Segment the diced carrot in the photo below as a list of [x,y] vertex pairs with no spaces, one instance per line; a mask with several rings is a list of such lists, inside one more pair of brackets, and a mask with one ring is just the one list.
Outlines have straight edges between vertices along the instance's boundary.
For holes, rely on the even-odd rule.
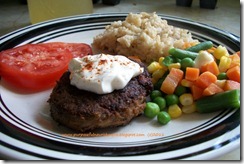
[[207,51],[212,54],[213,54],[216,49],[216,47],[213,47],[207,50]]
[[233,80],[239,82],[240,84],[240,66],[236,66],[234,67],[233,67],[227,70],[226,74],[229,80]]
[[[239,57],[238,53],[234,53],[234,54],[229,56],[229,58],[233,59],[231,61],[230,67],[229,68],[235,67],[236,66],[240,66],[240,55]],[[240,54],[240,53],[239,52],[239,54]]]
[[199,87],[203,88],[204,89],[210,85],[211,83],[215,83],[217,81],[217,77],[212,73],[208,71],[206,72],[202,72],[204,73],[200,74],[199,78],[195,81],[195,84]]
[[182,80],[184,73],[182,70],[176,68],[172,68],[169,73],[171,75],[172,75],[178,79]]
[[188,67],[186,69],[185,78],[186,80],[193,81],[197,80],[199,76],[200,70],[198,68]]
[[201,67],[201,72],[205,72],[208,71],[214,74],[214,75],[218,75],[219,73],[219,69],[217,64],[214,60],[213,62],[210,62],[206,64]]
[[203,89],[195,85],[193,85],[190,87],[192,95],[194,100],[196,100],[202,97],[203,95],[202,96],[203,90]]
[[[235,54],[239,56],[240,58],[240,51],[235,52],[233,55],[235,55]],[[231,56],[232,56],[232,55],[231,54]]]
[[240,51],[237,51],[236,53],[240,58]]
[[175,89],[177,85],[177,81],[176,83],[173,77],[172,79],[172,76],[168,75],[167,76],[163,82],[160,89],[161,91],[167,94],[173,94]]
[[191,45],[189,42],[185,42],[183,46],[183,49],[186,49],[192,46]]
[[175,90],[175,89],[181,80],[182,80],[184,73],[182,70],[174,68],[172,68],[167,76],[163,82],[161,86],[160,90],[167,94],[173,94]]
[[183,49],[186,49],[193,46],[197,44],[198,43],[192,42],[185,42],[183,46]]
[[202,96],[208,96],[213,95],[217,93],[224,92],[224,90],[214,83],[212,83],[206,88],[205,88],[202,94],[204,95]]
[[237,89],[240,89],[240,83],[232,80],[226,80],[226,82],[224,88],[223,88],[225,91]]

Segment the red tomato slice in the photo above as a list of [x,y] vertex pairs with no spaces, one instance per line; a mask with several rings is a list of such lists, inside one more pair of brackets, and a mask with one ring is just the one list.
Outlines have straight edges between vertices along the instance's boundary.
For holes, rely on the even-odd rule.
[[50,42],[52,43],[29,44],[21,46],[11,49],[0,52],[0,74],[3,79],[9,84],[21,90],[30,91],[39,91],[44,90],[50,88],[54,86],[56,82],[68,68],[68,64],[72,57],[81,57],[92,53],[91,47],[89,45],[81,43],[72,43]]

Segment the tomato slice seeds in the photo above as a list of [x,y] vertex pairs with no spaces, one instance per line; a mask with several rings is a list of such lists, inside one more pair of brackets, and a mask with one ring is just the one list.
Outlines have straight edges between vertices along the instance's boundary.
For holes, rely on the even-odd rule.
[[22,90],[31,91],[39,91],[44,90],[50,88],[54,86],[56,82],[68,68],[69,61],[74,57],[82,57],[86,55],[92,54],[92,50],[90,46],[86,44],[82,43],[73,43],[53,42],[49,42],[51,43],[28,44],[0,52],[0,74],[3,79],[9,84],[13,86]]

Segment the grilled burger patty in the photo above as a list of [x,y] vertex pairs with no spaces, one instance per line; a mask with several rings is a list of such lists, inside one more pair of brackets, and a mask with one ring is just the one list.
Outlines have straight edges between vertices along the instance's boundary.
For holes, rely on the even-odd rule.
[[[70,85],[69,72],[64,73],[63,75],[57,83],[50,96],[49,100],[51,115],[53,119],[62,125],[81,132],[92,130],[97,128],[114,127],[127,124],[135,117],[141,114],[145,108],[146,100],[146,96],[152,91],[153,87],[149,73],[147,71],[146,67],[144,67],[144,72],[138,76],[131,79],[129,83],[123,89],[117,90],[111,93],[99,95],[92,92],[87,91],[78,89],[74,86]],[[142,63],[139,64],[142,66]]]

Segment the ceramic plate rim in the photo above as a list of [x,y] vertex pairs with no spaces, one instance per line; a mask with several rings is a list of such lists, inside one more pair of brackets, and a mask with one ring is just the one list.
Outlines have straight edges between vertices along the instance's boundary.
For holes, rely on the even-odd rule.
[[[75,22],[80,20],[91,19],[99,19],[103,18],[105,19],[109,17],[115,17],[117,18],[124,17],[129,13],[102,13],[104,14],[98,13],[100,14],[94,14],[88,15],[90,14],[79,16],[74,16],[47,21],[25,27],[0,37],[0,50],[3,50],[4,45],[8,45],[12,46],[11,42],[11,38],[19,37],[19,34],[23,35],[24,34],[32,31],[39,28],[44,28],[49,25],[57,25],[55,24],[71,21],[71,20]],[[224,37],[228,38],[236,44],[235,50],[238,46],[238,42],[240,45],[240,38],[230,33],[202,23],[196,22],[187,19],[161,14],[157,14],[162,17],[166,19],[178,21],[181,20],[180,24],[181,23],[191,24],[197,26],[201,26],[206,29],[223,35]],[[4,123],[5,128],[1,128],[4,133],[1,133],[2,136],[8,138],[12,138],[13,141],[19,142],[20,140],[14,134],[10,132],[6,132],[6,128],[13,125],[4,119],[2,110],[3,106],[1,106],[1,122]],[[100,158],[103,159],[109,157],[112,159],[117,159],[122,157],[124,159],[128,158],[131,159],[136,159],[141,156],[144,157],[155,154],[151,152],[150,154],[145,153],[134,155],[127,156],[127,155],[120,156],[116,155],[114,156],[104,156]],[[231,150],[237,147],[240,139],[240,134],[233,137],[234,138],[233,142],[226,140],[224,142],[227,146],[223,145],[223,149],[227,147]],[[204,152],[199,154],[184,156],[176,156],[169,159],[188,159],[186,158],[193,159],[200,158],[200,156],[205,158]],[[15,145],[10,144],[5,141],[1,141],[6,147],[19,150],[21,149],[24,153],[24,149],[19,147]],[[48,154],[47,156],[33,153],[36,155],[39,155],[39,157],[50,158],[54,158]],[[208,155],[208,158],[212,158],[221,154],[221,152],[217,152],[219,153],[212,155]],[[239,122],[236,122],[234,129],[238,129],[240,125],[240,119]],[[88,157],[87,158],[85,154],[82,158],[86,159],[91,157],[92,159],[94,154]],[[35,148],[41,148],[37,145],[31,145]],[[23,144],[30,144],[26,141],[23,141]],[[3,105],[4,103],[1,97],[1,102]],[[9,136],[5,135],[7,134],[12,134]],[[214,149],[210,151],[214,153]],[[216,137],[222,137],[220,135]],[[215,150],[220,150],[219,148]],[[154,156],[153,158],[158,158]],[[201,35],[198,36],[201,37]],[[16,130],[19,131],[19,129]],[[233,112],[236,113],[238,112]],[[190,145],[193,146],[195,145]],[[156,154],[159,152],[155,153]],[[78,156],[81,157],[83,156]],[[1,92],[0,95],[1,96]]]

